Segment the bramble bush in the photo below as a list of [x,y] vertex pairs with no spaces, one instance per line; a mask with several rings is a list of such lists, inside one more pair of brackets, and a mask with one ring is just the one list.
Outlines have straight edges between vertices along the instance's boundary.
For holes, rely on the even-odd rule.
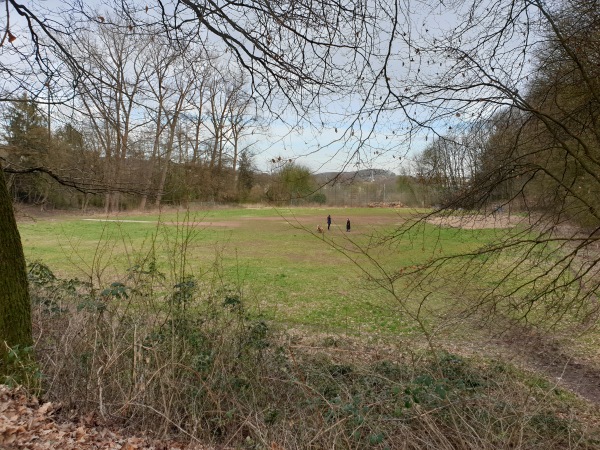
[[573,406],[574,399],[567,395],[553,395],[554,388],[538,384],[531,386],[523,381],[528,375],[499,362],[469,360],[453,354],[428,352],[408,360],[345,358],[338,351],[344,340],[336,339],[336,347],[303,346],[248,307],[247,295],[241,286],[228,283],[220,276],[185,276],[173,283],[150,262],[131,267],[124,280],[116,281],[101,289],[73,280],[62,282],[40,263],[30,266],[36,335],[35,351],[45,397],[63,404],[63,411],[71,415],[93,414],[130,428],[191,440],[250,449],[311,449],[334,448],[362,449],[549,448],[594,448],[599,442],[579,422]]

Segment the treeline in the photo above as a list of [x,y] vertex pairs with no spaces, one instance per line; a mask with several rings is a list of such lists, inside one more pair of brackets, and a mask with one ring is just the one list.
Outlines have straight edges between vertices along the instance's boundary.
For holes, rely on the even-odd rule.
[[534,70],[514,88],[512,104],[499,106],[489,120],[467,123],[463,133],[440,134],[415,158],[409,174],[399,178],[399,190],[428,199],[429,203],[456,207],[485,208],[489,205],[508,205],[552,216],[557,221],[568,220],[584,226],[597,227],[600,223],[600,78],[598,72],[600,61],[600,17],[593,2],[573,1],[562,6],[540,32],[543,38],[543,44],[535,59],[530,61]]
[[[206,70],[200,77],[192,67],[185,76],[175,62],[184,64],[184,53],[172,54],[165,48],[153,50],[134,42],[126,35],[120,35],[119,46],[130,45],[126,53],[129,59],[139,59],[147,52],[166,52],[161,60],[148,67],[149,73],[132,80],[123,74],[118,88],[110,89],[113,84],[101,86],[93,91],[80,89],[78,114],[66,118],[58,112],[50,115],[41,101],[21,96],[3,107],[3,131],[4,145],[0,147],[10,191],[15,201],[50,208],[102,209],[106,212],[157,207],[163,204],[186,205],[195,202],[240,203],[264,202],[279,205],[325,204],[347,206],[363,206],[371,202],[398,201],[392,172],[376,180],[353,173],[316,176],[307,167],[281,157],[270,160],[268,172],[257,170],[251,146],[264,130],[241,75],[229,72],[233,81],[221,80],[222,73]],[[126,61],[123,55],[120,61],[104,59],[102,76],[126,70]],[[165,55],[172,56],[173,71],[169,73]],[[108,52],[118,45],[101,47]]]
[[[294,205],[313,204],[363,205],[369,202],[385,200],[385,188],[361,179],[327,180],[314,176],[308,168],[288,159],[276,158],[271,161],[267,172],[256,169],[254,150],[269,131],[251,91],[251,83],[240,69],[223,55],[216,56],[204,45],[178,42],[163,33],[132,29],[118,19],[106,17],[103,22],[92,22],[87,30],[80,30],[71,39],[71,52],[79,61],[85,61],[85,71],[48,78],[45,91],[34,97],[23,94],[2,105],[2,144],[0,150],[10,192],[15,201],[55,208],[101,209],[106,213],[129,209],[144,209],[164,204],[185,205],[194,202],[263,202]],[[74,88],[61,82],[64,78],[76,80]],[[393,181],[386,186],[388,197],[395,191]]]
[[[11,190],[15,198],[24,202],[49,203],[59,206],[102,207],[108,212],[125,208],[157,206],[164,202],[181,203],[198,200],[233,201],[249,197],[255,182],[251,149],[262,129],[259,111],[248,91],[248,84],[241,71],[224,58],[213,55],[205,45],[181,44],[158,32],[137,31],[116,19],[107,18],[72,37],[71,53],[85,63],[86,71],[72,74],[71,79],[79,76],[73,92],[64,92],[58,80],[66,74],[57,74],[46,81],[47,99],[41,94],[36,99],[21,95],[4,107],[4,146],[0,153],[4,157]],[[58,185],[47,176],[31,172],[35,168],[44,168],[64,183]],[[58,105],[55,99],[69,97],[68,101]]]
[[[167,111],[157,111],[163,118],[162,127],[151,121],[144,123],[138,128],[120,123],[114,119],[102,121],[90,113],[88,122],[81,121],[75,125],[69,122],[58,127],[51,126],[51,118],[39,103],[26,97],[22,97],[4,106],[4,144],[0,149],[7,175],[8,186],[14,201],[50,208],[102,209],[106,212],[157,207],[163,204],[186,205],[195,202],[238,203],[263,203],[298,206],[310,204],[317,205],[363,206],[371,202],[398,201],[393,175],[371,179],[351,174],[315,175],[306,167],[291,160],[276,158],[271,161],[269,173],[258,170],[248,140],[242,140],[241,130],[226,117],[222,119],[222,131],[213,134],[211,126],[218,115],[213,104],[214,97],[207,97],[212,110],[201,117],[180,115],[177,126],[168,129]],[[133,128],[124,138],[122,127]],[[230,137],[236,129],[240,140]],[[156,134],[147,140],[150,130]],[[255,131],[258,127],[256,120],[252,125]],[[189,129],[195,140],[190,140]]]

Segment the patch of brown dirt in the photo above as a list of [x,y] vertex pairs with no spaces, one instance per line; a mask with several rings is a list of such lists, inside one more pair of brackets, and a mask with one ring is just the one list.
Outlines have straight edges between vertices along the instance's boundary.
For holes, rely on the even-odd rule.
[[406,206],[400,202],[371,202],[366,205],[370,208],[403,208]]
[[555,337],[523,327],[513,326],[496,339],[497,343],[507,349],[510,353],[527,367],[533,369],[537,372],[543,374],[556,384],[572,391],[591,402],[600,405],[600,366],[597,362],[586,358],[574,356],[570,350]]
[[[165,222],[162,224],[172,226],[177,226],[208,227],[239,227],[241,223],[240,221],[223,221],[215,222],[205,221],[207,222],[199,221],[194,222]],[[87,218],[82,220],[88,221],[105,222],[132,223],[143,223],[156,224],[156,221],[137,220],[119,219],[97,219]]]
[[505,228],[510,228],[520,223],[524,220],[524,217],[499,213],[501,214],[484,215],[464,215],[438,216],[427,219],[427,222],[436,225],[447,227],[470,229],[490,229],[494,228],[498,229]]
[[165,222],[165,225],[180,226],[208,227],[228,227],[233,228],[241,226],[241,221],[222,221],[216,222],[206,221],[208,222],[200,221],[195,222]]
[[[474,340],[460,340],[448,345],[451,351],[468,356],[474,354],[506,361],[524,369],[535,372],[557,386],[575,393],[579,396],[600,408],[600,361],[592,354],[584,356],[575,350],[571,343],[576,338],[532,329],[531,327],[515,323],[506,323],[502,318],[497,318],[494,326],[487,325],[481,329],[482,333]],[[479,322],[475,327],[482,326]]]

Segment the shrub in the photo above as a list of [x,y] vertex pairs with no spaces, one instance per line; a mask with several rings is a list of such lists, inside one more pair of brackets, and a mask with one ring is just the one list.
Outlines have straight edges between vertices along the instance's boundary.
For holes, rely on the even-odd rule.
[[327,354],[338,349],[324,346],[320,352],[304,351],[293,345],[269,323],[248,309],[242,290],[217,278],[206,280],[187,277],[167,289],[166,278],[154,265],[132,267],[125,282],[114,282],[102,290],[73,290],[40,267],[35,280],[47,280],[48,296],[37,293],[38,298],[61,298],[60,309],[47,308],[45,302],[36,302],[35,319],[39,333],[36,348],[48,400],[60,402],[69,414],[85,415],[93,413],[132,428],[189,439],[253,449],[274,448],[298,449],[345,448],[360,449],[425,448],[593,448],[594,444],[571,412],[568,418],[563,413],[565,396],[548,396],[552,401],[545,404],[531,402],[531,397],[545,398],[544,386],[525,387],[518,372],[495,364],[481,364],[449,353],[425,354],[411,363],[401,361],[351,362]]
[[326,203],[327,199],[326,195],[320,192],[318,192],[309,197],[309,201],[315,203],[320,204],[322,205]]

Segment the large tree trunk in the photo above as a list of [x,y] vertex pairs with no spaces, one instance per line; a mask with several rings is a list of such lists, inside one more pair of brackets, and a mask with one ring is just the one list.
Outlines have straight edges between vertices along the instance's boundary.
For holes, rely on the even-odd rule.
[[[22,245],[15,218],[12,203],[1,167],[0,168],[0,355],[2,360],[6,361],[7,348],[31,346],[33,342],[32,338],[31,309],[25,260]],[[7,369],[6,363],[1,366],[0,373],[6,373]]]

